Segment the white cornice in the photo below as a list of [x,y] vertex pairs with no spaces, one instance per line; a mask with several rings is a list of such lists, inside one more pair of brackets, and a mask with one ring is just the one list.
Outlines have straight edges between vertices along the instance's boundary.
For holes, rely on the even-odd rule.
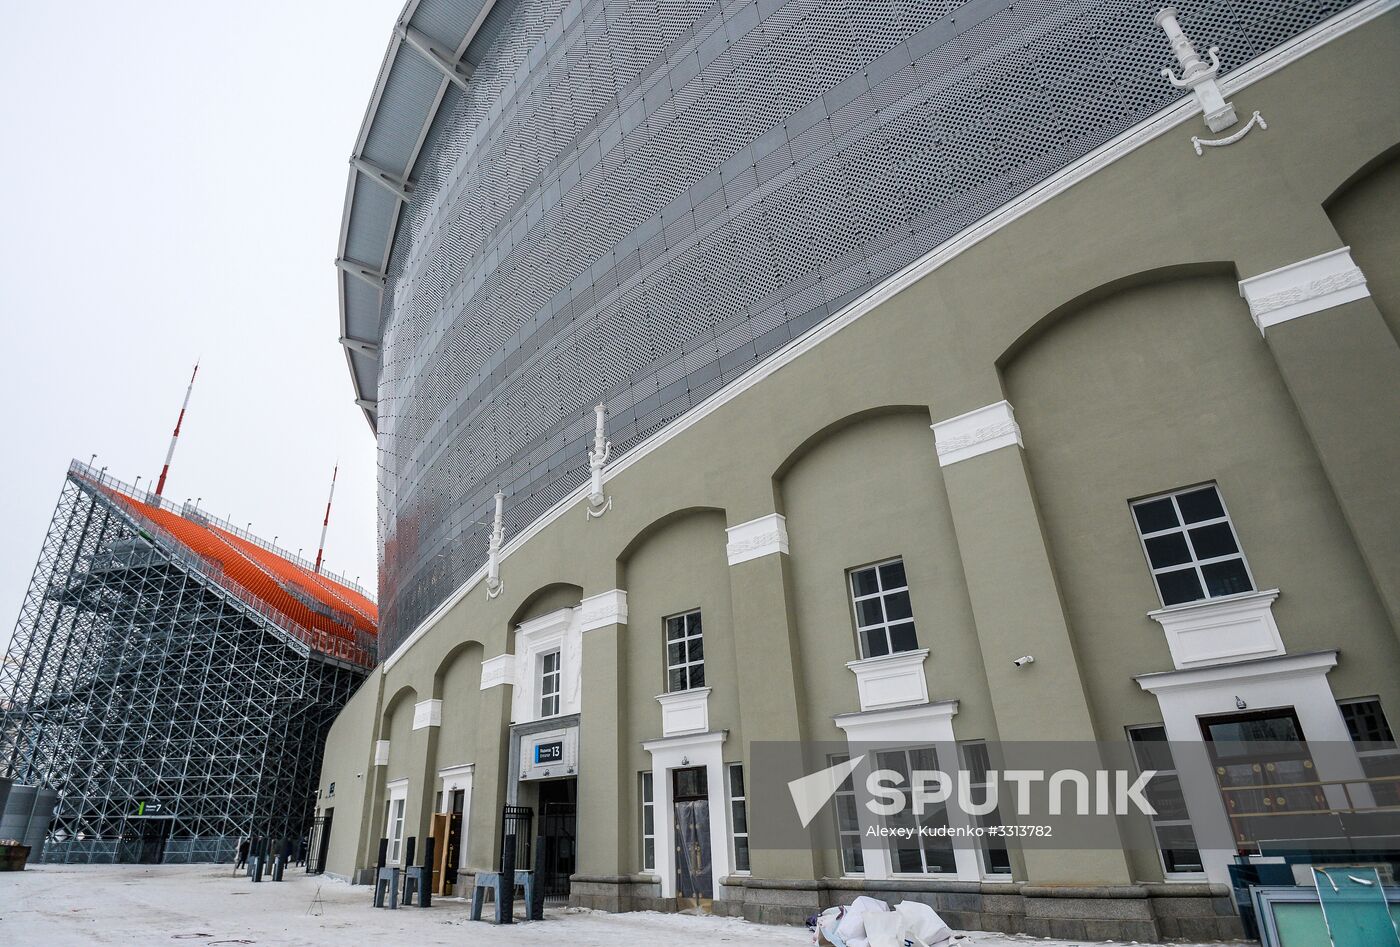
[[773,513],[726,529],[728,542],[726,548],[728,563],[732,566],[769,555],[790,552],[785,517],[781,514]]
[[1014,418],[1014,412],[1010,403],[1004,400],[931,425],[935,439],[936,450],[940,466],[945,467],[1008,446],[1024,447],[1020,429]]
[[620,589],[612,590],[584,598],[580,606],[581,631],[585,633],[597,629],[614,625],[627,625],[628,618],[627,591]]
[[728,730],[720,730],[694,734],[682,735],[643,742],[642,746],[644,750],[650,753],[662,751],[704,746],[723,743],[727,738]]
[[1370,295],[1363,272],[1352,260],[1349,246],[1338,249],[1239,281],[1239,291],[1248,303],[1251,315],[1263,335],[1269,327],[1338,306]]
[[1236,682],[1274,678],[1286,678],[1328,671],[1337,664],[1338,650],[1326,650],[1301,654],[1275,656],[1234,663],[1138,675],[1134,678],[1143,690],[1155,694],[1168,690],[1215,686],[1223,681]]
[[441,699],[429,699],[415,703],[414,708],[413,731],[441,725],[442,714],[441,710],[442,704]]
[[498,686],[513,685],[517,684],[515,671],[516,665],[516,655],[508,652],[482,661],[481,670],[480,689],[485,690]]
[[[962,253],[1068,189],[1200,113],[1195,98],[1187,96],[1126,131],[1005,204],[860,297],[835,316],[793,340],[644,441],[606,468],[609,479],[624,471],[791,362]],[[1369,0],[1337,15],[1232,72],[1219,83],[1227,96],[1258,82],[1310,52],[1399,6],[1400,0]],[[486,571],[484,564],[422,622],[380,666],[385,675],[409,649],[484,579]],[[502,548],[501,559],[507,558],[545,528],[588,497],[590,483],[584,482],[514,537]]]

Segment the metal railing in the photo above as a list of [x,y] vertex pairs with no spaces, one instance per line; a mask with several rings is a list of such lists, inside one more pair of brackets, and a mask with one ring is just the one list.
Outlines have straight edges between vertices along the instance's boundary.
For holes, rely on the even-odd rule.
[[[266,621],[269,626],[307,649],[371,670],[377,662],[377,644],[372,637],[356,629],[347,629],[354,641],[319,629],[308,628],[287,614],[255,596],[227,578],[226,571],[221,564],[192,550],[167,530],[134,509],[128,507],[125,512],[137,528],[148,534],[159,543],[163,551],[186,568],[203,576],[211,585]],[[136,500],[135,494],[107,476],[95,477],[87,465],[74,461],[69,474],[92,489],[117,492]],[[167,508],[174,506],[165,500]]]

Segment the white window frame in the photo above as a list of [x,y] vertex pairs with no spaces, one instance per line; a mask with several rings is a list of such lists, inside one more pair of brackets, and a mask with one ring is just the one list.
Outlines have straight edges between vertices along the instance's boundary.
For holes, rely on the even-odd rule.
[[407,778],[385,785],[388,792],[386,801],[385,834],[389,842],[385,865],[396,867],[400,865],[402,856],[405,831],[407,792]]
[[[1165,879],[1171,881],[1198,881],[1206,878],[1203,856],[1199,841],[1196,837],[1197,828],[1190,818],[1174,819],[1163,819],[1156,816],[1149,816],[1156,854]],[[1197,871],[1186,871],[1172,870],[1168,866],[1160,837],[1157,833],[1157,827],[1175,828],[1183,825],[1191,830],[1197,856],[1203,866]],[[1134,733],[1155,730],[1160,732],[1161,740],[1147,741],[1165,743],[1170,754],[1170,748],[1164,723],[1132,725],[1125,728],[1130,751],[1140,774],[1144,767],[1137,751],[1137,745],[1133,737]],[[1156,777],[1180,777],[1173,757],[1173,769],[1156,769]]]
[[[697,622],[699,630],[692,632],[692,619],[700,619],[702,610],[694,609],[689,611],[666,617],[663,621],[663,646],[665,650],[666,672],[666,693],[676,693],[706,687],[703,649],[703,622]],[[670,649],[673,644],[683,644],[684,658],[682,662],[673,664],[670,657]],[[701,648],[701,657],[697,660],[690,660],[690,649],[692,641],[699,641]],[[672,671],[681,670],[684,678],[684,685],[680,687],[672,687]],[[676,620],[682,623],[682,638],[671,639],[671,626]],[[699,667],[701,679],[697,684],[692,681],[693,669]]]
[[[1218,483],[1211,481],[1131,501],[1129,511],[1158,598],[1164,607],[1177,607],[1257,591],[1258,587],[1238,534]],[[1212,596],[1202,567],[1237,559],[1241,562],[1249,583],[1249,589]],[[1201,559],[1197,557],[1189,530],[1220,524],[1227,525],[1236,546],[1235,553]],[[1159,575],[1182,571],[1189,568],[1194,571],[1202,593],[1199,598],[1167,605],[1158,580]],[[1180,507],[1178,497],[1208,489],[1213,489],[1224,515],[1219,517],[1187,523]],[[1179,533],[1186,543],[1190,557],[1188,561],[1161,567],[1153,567],[1147,544],[1149,540],[1170,536]],[[1170,500],[1177,518],[1177,526],[1144,534],[1136,515],[1136,508],[1163,500]]]
[[[656,872],[656,807],[654,785],[654,775],[652,771],[642,771],[640,777],[641,820],[640,826],[641,844],[640,854],[641,870],[645,872]],[[651,832],[647,831],[647,815],[651,815]],[[648,859],[647,842],[651,841],[651,855]]]
[[[1368,778],[1374,778],[1372,768],[1366,764],[1369,760],[1390,758],[1400,756],[1400,741],[1396,740],[1394,731],[1391,727],[1380,698],[1373,696],[1345,699],[1337,701],[1339,707],[1375,704],[1382,723],[1391,734],[1391,742],[1397,744],[1390,748],[1381,748],[1363,749],[1361,744],[1356,744],[1356,753],[1361,762],[1363,771]],[[1390,778],[1387,773],[1384,778]]]
[[[860,823],[859,811],[855,799],[856,795],[853,776],[848,774],[845,780],[839,784],[833,795],[833,816],[835,820],[838,842],[838,853],[843,877],[863,877],[865,873],[863,840],[864,836]],[[850,797],[856,821],[855,828],[843,829],[841,825],[840,806],[843,797]],[[828,766],[834,766],[848,762],[850,758],[848,754],[835,754],[828,757]],[[847,864],[845,855],[850,849],[860,861],[859,867]]]
[[[952,871],[930,870],[926,844],[929,836],[917,835],[922,870],[918,871],[906,871],[898,867],[894,844],[899,839],[892,835],[884,848],[889,860],[892,878],[958,878],[956,864]],[[916,751],[927,750],[934,755],[934,770],[939,768],[939,748],[931,744],[914,745],[875,750],[877,768],[884,769],[883,755],[897,753],[903,755],[905,768],[912,774],[915,770],[911,754]],[[945,804],[944,811],[945,822],[951,827],[951,808]],[[946,849],[956,861],[957,846],[950,842]],[[919,820],[918,816],[914,816],[916,824]],[[912,798],[906,794],[906,800]]]
[[[539,719],[546,719],[559,716],[561,712],[562,696],[562,649],[556,648],[540,653],[538,660],[539,703]],[[553,668],[548,667],[553,658]]]
[[[751,875],[751,851],[748,846],[748,812],[745,792],[735,793],[735,778],[736,772],[740,783],[744,780],[743,763],[731,763],[726,766],[726,794],[730,808],[730,817],[731,863],[734,867],[732,875]],[[739,868],[738,839],[744,839],[744,859],[750,867]],[[744,830],[738,831],[739,815],[742,811]]]
[[[1013,877],[1014,865],[1008,865],[1007,871],[991,871],[989,856],[992,844],[999,841],[1010,860],[1011,848],[1006,841],[1006,836],[988,836],[983,836],[976,848],[979,870],[982,876],[989,880],[1009,880]],[[971,781],[974,769],[970,755],[974,747],[986,750],[987,744],[984,739],[962,741],[957,745],[963,769],[969,773],[969,790],[978,789],[984,791],[979,801],[984,802],[990,787],[989,782],[985,777],[991,766],[990,755],[987,759],[987,767],[982,770],[983,779],[976,782]],[[991,825],[993,816],[998,825],[1002,824],[999,806],[984,816],[968,816],[969,820],[982,827]]]
[[[912,594],[910,590],[907,566],[901,555],[871,564],[860,566],[847,570],[847,585],[851,598],[853,618],[856,626],[857,652],[862,659],[908,653],[919,649],[917,628],[912,612]],[[910,598],[910,618],[891,621],[888,617],[885,598],[901,592]],[[905,574],[905,585],[885,588],[882,571],[883,567],[899,563]],[[915,634],[912,647],[895,651],[890,629],[906,626]],[[882,621],[876,623],[862,624],[860,614],[860,604],[869,601],[879,601]],[[857,594],[856,576],[867,572],[874,572],[877,591],[867,594]],[[867,653],[866,639],[870,633],[879,633],[883,638],[886,650],[880,654]]]

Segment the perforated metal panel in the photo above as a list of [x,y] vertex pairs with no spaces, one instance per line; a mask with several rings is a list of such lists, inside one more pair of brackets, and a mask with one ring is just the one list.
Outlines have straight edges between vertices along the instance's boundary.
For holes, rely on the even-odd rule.
[[[907,0],[799,0],[706,4],[677,0],[499,0],[467,52],[476,67],[467,91],[450,86],[413,172],[416,190],[403,211],[390,259],[378,394],[382,562],[380,654],[385,655],[484,560],[492,494],[507,493],[507,536],[523,528],[584,480],[593,404],[605,400],[617,457],[788,341],[818,324],[879,282],[1045,177],[1178,98],[1157,71],[1174,60],[1152,17],[1161,3]],[[1177,3],[1182,24],[1199,45],[1220,45],[1227,71],[1342,10],[1349,2],[1226,1]]]

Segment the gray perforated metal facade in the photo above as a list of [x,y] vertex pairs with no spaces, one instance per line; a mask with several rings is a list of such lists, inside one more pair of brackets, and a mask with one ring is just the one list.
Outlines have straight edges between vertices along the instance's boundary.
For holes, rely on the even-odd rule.
[[[352,179],[341,256],[384,266],[384,289],[342,274],[343,330],[379,342],[378,361],[350,353],[352,371],[377,425],[380,457],[381,655],[386,655],[483,562],[495,490],[506,493],[508,539],[586,480],[593,403],[606,402],[616,458],[786,343],[822,322],[876,284],[1030,187],[1178,98],[1157,71],[1174,60],[1152,16],[1162,4],[1136,1],[769,0],[717,3],[647,0],[498,0],[471,34],[480,1],[420,2],[407,7],[404,22],[450,49],[464,48],[474,70],[464,90],[420,59],[392,48],[359,148],[402,155],[414,187],[403,204],[380,186]],[[1183,26],[1199,45],[1219,45],[1227,72],[1351,5],[1344,1],[1221,0],[1177,3]],[[423,139],[393,104],[414,81],[435,96]]]

